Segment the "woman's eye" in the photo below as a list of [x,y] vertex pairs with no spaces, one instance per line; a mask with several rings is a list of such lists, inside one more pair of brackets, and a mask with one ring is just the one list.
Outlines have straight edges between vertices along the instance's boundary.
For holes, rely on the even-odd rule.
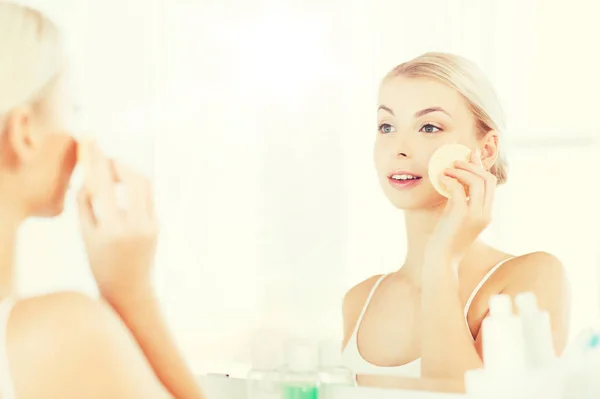
[[425,124],[421,129],[422,132],[427,133],[435,133],[441,130],[441,129],[431,124]]
[[390,133],[394,132],[394,129],[392,125],[384,123],[379,126],[379,131],[384,134]]

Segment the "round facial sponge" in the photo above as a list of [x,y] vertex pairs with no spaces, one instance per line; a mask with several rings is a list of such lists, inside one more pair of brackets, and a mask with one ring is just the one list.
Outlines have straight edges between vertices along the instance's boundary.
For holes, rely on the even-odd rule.
[[428,169],[428,175],[432,185],[440,194],[447,198],[450,198],[450,194],[447,188],[440,180],[440,178],[443,174],[445,169],[451,168],[454,166],[454,162],[460,160],[468,162],[470,161],[472,150],[461,144],[448,144],[440,147],[436,150],[430,159]]

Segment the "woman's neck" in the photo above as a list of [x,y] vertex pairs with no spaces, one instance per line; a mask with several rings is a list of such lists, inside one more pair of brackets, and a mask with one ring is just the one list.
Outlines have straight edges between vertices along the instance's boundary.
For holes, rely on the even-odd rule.
[[[405,226],[407,241],[407,251],[405,260],[402,269],[402,273],[417,286],[421,286],[422,282],[421,272],[428,240],[433,233],[444,211],[445,205],[445,201],[438,206],[428,209],[405,211]],[[477,241],[469,251],[479,253],[480,246],[485,245]]]
[[407,251],[405,260],[402,268],[403,274],[416,284],[420,286],[421,280],[421,268],[424,258],[425,251],[429,238],[435,229],[443,211],[443,206],[434,207],[434,208],[404,211],[405,228],[407,241]]
[[18,230],[21,221],[14,217],[14,213],[0,211],[0,300],[10,295],[14,292],[14,263]]

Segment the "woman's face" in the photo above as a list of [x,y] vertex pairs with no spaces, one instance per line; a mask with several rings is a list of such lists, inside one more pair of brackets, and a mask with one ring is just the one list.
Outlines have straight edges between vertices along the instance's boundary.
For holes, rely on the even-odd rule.
[[73,170],[76,164],[77,144],[69,128],[73,117],[74,105],[71,98],[70,87],[65,76],[59,76],[50,83],[39,102],[34,105],[17,109],[10,119],[6,131],[8,138],[4,140],[9,144],[11,164],[9,169],[13,186],[20,191],[15,199],[22,205],[26,216],[55,216],[63,212],[65,196]]
[[[408,78],[400,76],[385,80],[380,88],[377,116],[378,126],[374,149],[374,159],[379,180],[386,195],[396,208],[408,210],[434,207],[444,202],[445,198],[434,189],[428,177],[428,162],[433,153],[442,145],[452,143],[460,143],[474,149],[478,145],[476,121],[466,101],[457,91],[437,81],[423,78]],[[393,180],[391,175],[408,175],[412,180]]]

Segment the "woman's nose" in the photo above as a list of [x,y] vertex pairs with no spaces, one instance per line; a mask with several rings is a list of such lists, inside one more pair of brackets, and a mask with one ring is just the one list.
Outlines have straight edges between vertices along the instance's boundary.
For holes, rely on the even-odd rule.
[[393,156],[396,158],[409,158],[411,151],[410,149],[411,147],[405,137],[397,137],[393,145],[392,152],[393,150]]

